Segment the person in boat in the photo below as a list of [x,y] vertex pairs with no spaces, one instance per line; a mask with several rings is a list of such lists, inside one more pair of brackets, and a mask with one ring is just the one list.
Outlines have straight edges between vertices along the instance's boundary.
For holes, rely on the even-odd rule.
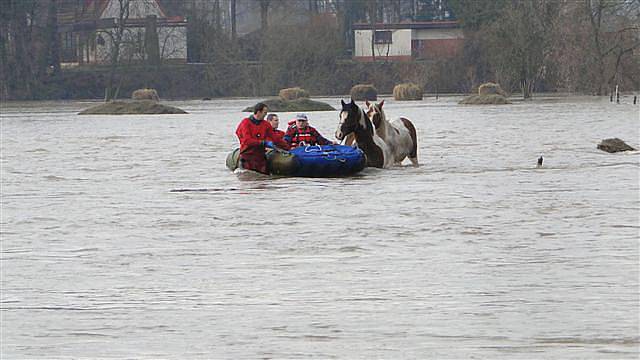
[[326,145],[335,144],[335,143],[323,137],[316,129],[309,125],[307,114],[296,114],[295,123],[291,122],[284,137],[284,139],[289,145],[291,149],[299,146],[318,145]]
[[[268,122],[272,125],[273,131],[274,142],[280,142],[280,143],[284,144],[287,143],[283,140],[285,133],[284,131],[278,129],[279,125],[279,119],[278,115],[274,113],[271,113],[266,116],[267,123]],[[282,148],[288,150],[289,148],[288,143],[287,146]]]
[[240,142],[240,168],[252,170],[265,174],[269,174],[265,153],[265,148],[287,147],[288,145],[284,140],[279,140],[274,137],[272,125],[263,119],[268,111],[267,105],[263,103],[257,103],[254,108],[253,114],[248,117],[241,120],[236,130],[236,134]]

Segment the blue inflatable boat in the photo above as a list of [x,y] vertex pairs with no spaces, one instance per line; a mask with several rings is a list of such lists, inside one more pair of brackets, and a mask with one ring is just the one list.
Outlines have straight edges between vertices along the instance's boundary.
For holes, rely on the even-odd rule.
[[[301,146],[288,151],[277,150],[271,151],[267,154],[268,167],[271,174],[285,176],[312,177],[335,177],[353,175],[363,170],[366,165],[366,158],[362,150],[350,146],[338,145],[315,145],[311,146]],[[239,149],[235,149],[227,158],[226,165],[232,171],[238,168],[239,153]]]

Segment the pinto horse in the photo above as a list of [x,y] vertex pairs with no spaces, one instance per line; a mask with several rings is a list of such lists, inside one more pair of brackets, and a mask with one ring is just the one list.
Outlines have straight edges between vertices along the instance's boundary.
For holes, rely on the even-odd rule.
[[376,129],[376,133],[387,145],[390,149],[395,164],[401,164],[404,159],[408,157],[415,167],[419,166],[417,155],[417,137],[416,130],[412,123],[409,119],[402,117],[390,123],[386,118],[385,112],[383,110],[384,100],[377,104],[366,102],[368,108],[367,115],[373,123]]
[[346,103],[341,99],[342,109],[339,116],[340,120],[338,127],[335,133],[336,138],[341,141],[347,136],[353,133],[358,146],[365,153],[367,160],[367,167],[387,168],[393,164],[393,158],[389,148],[385,142],[375,133],[373,124],[369,118],[360,107],[355,104],[352,99],[350,103]]

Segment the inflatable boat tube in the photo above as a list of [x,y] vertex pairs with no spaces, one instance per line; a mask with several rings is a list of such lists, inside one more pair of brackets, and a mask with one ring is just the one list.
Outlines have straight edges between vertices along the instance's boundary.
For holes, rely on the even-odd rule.
[[[366,165],[366,158],[362,150],[350,146],[338,145],[314,145],[310,146],[298,147],[290,151],[274,150],[267,153],[267,162],[270,173],[274,175],[305,177],[333,177],[353,175],[363,170]],[[239,149],[237,148],[227,156],[226,163],[227,167],[232,171],[238,168],[239,154]]]

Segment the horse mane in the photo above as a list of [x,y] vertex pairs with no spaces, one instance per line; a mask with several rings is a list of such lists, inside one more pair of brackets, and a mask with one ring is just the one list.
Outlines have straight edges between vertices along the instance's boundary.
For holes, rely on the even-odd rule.
[[359,111],[359,121],[362,126],[362,122],[364,122],[364,126],[368,133],[373,137],[374,133],[375,133],[375,129],[371,121],[364,111],[361,107],[357,107]]

